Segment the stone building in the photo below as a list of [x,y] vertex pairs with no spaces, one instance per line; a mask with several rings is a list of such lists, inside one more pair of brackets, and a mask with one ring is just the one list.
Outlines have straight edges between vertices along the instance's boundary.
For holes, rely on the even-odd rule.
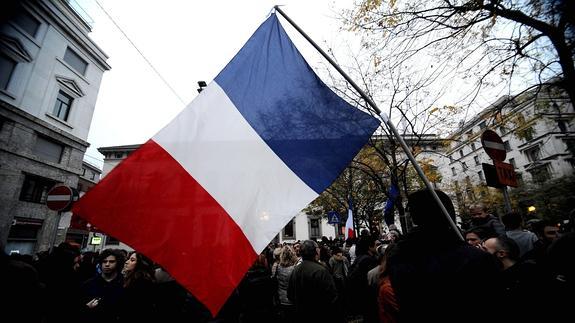
[[30,254],[49,249],[56,239],[60,214],[45,207],[46,194],[53,185],[60,183],[76,188],[82,171],[84,153],[89,145],[87,138],[103,73],[110,69],[106,54],[87,36],[91,29],[88,19],[77,12],[67,0],[43,0],[15,1],[3,1],[0,25],[0,243],[8,253],[17,252]]

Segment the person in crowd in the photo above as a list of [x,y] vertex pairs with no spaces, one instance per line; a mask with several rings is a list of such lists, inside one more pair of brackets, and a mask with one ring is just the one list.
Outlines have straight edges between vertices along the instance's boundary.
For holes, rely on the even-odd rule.
[[494,231],[497,235],[501,235],[505,234],[505,230],[504,225],[500,222],[499,218],[494,215],[490,214],[484,204],[475,204],[469,207],[469,213],[471,217],[471,221],[472,227],[484,227],[488,230]]
[[[43,263],[39,263],[39,271],[42,282],[46,285],[46,294],[45,302],[47,310],[47,322],[72,322],[76,321],[80,311],[82,310],[82,305],[77,296],[81,285],[78,274],[74,269],[76,262],[80,255],[79,249],[67,242],[64,242],[53,248]],[[66,304],[67,310],[63,312],[60,308],[61,304]]]
[[515,212],[511,212],[506,214],[502,217],[502,221],[505,227],[505,235],[510,238],[514,240],[517,244],[519,248],[519,257],[521,257],[534,248],[534,244],[538,239],[536,235],[532,232],[528,231],[522,229],[522,217],[519,213]]
[[20,260],[16,257],[7,255],[4,251],[4,246],[0,243],[0,287],[4,296],[2,302],[0,302],[0,312],[5,320],[13,320],[14,322],[31,323],[38,323],[45,322],[45,285],[40,281],[40,277],[38,272],[32,265]]
[[295,252],[298,259],[296,263],[296,265],[299,265],[302,261],[300,250],[301,248],[301,242],[298,240],[293,244],[293,248]]
[[391,282],[387,265],[387,259],[394,253],[396,246],[395,242],[388,245],[383,254],[379,268],[380,273],[379,282],[377,289],[378,315],[381,323],[395,323],[399,321],[399,305],[394,291]]
[[322,242],[320,245],[320,256],[318,261],[323,265],[329,268],[329,261],[331,257],[332,256],[331,251],[327,244]]
[[163,319],[172,323],[197,322],[208,322],[212,316],[209,310],[172,277],[168,272],[161,267],[157,267],[154,273],[156,284],[156,294],[157,292],[156,303],[158,317]]
[[474,227],[469,229],[468,229],[465,234],[465,239],[468,244],[475,247],[480,247],[481,243],[483,243],[486,239],[491,238],[497,236],[494,231],[488,228],[484,227]]
[[346,285],[346,295],[348,299],[348,304],[347,313],[357,318],[361,318],[366,322],[372,322],[377,319],[376,288],[371,289],[368,284],[368,280],[367,273],[378,265],[375,248],[375,238],[368,235],[364,235],[359,238],[357,243],[356,250],[357,255],[356,260],[349,269],[349,276]]
[[[491,294],[495,289],[495,281],[499,268],[494,258],[486,252],[465,243],[454,230],[436,202],[429,190],[420,190],[409,195],[407,209],[415,227],[396,243],[396,249],[385,262],[399,307],[399,317],[401,321],[414,322],[440,321],[445,322],[460,322],[464,317],[468,321],[487,321],[493,318],[497,310],[495,306],[481,307],[481,311],[477,311],[477,303],[465,297],[471,289],[474,293],[474,299],[481,300],[493,299]],[[450,216],[455,222],[455,210],[449,197],[441,191],[435,190]]]
[[93,277],[97,274],[96,267],[98,260],[99,256],[97,252],[88,251],[82,254],[78,263],[77,264],[78,266],[76,270],[78,274],[80,282],[84,282]]
[[300,252],[303,260],[301,264],[297,265],[293,271],[288,284],[288,299],[295,304],[296,316],[296,322],[343,322],[343,317],[336,307],[337,301],[337,291],[332,277],[327,268],[318,263],[319,255],[319,246],[315,241],[307,240],[302,243]]
[[273,320],[274,310],[274,306],[273,302],[276,291],[275,280],[271,276],[267,260],[264,254],[260,254],[254,263],[244,277],[237,289],[241,308],[240,321],[248,323],[262,322],[269,322]]
[[341,299],[343,299],[345,285],[345,281],[347,280],[350,264],[349,266],[349,261],[344,255],[342,249],[338,247],[334,247],[332,252],[332,256],[329,261],[329,267],[333,276],[337,291]]
[[278,247],[273,250],[273,262],[271,270],[272,274],[272,278],[274,278],[274,275],[277,270],[277,266],[279,266],[280,259],[280,255],[282,250],[282,248]]
[[501,271],[498,280],[498,289],[501,293],[500,301],[502,305],[501,312],[498,316],[501,320],[526,321],[530,321],[536,318],[542,318],[540,295],[544,295],[543,290],[543,278],[541,273],[533,262],[523,262],[519,261],[520,248],[513,238],[503,235],[486,240],[483,245],[484,250],[493,255],[498,261],[501,267]]
[[295,311],[293,302],[289,299],[287,294],[289,282],[289,280],[297,262],[297,257],[292,247],[288,246],[285,246],[281,249],[279,265],[276,270],[275,277],[277,280],[277,287],[278,311],[280,322],[289,323],[295,322]]
[[84,322],[116,322],[119,316],[120,304],[120,300],[123,296],[124,292],[123,286],[124,282],[121,272],[124,261],[123,254],[114,249],[104,249],[100,255],[99,261],[101,273],[86,281],[81,287],[81,298],[83,305],[82,320],[77,320]]
[[558,319],[567,317],[572,314],[572,298],[564,295],[575,295],[575,209],[570,212],[568,219],[569,220],[562,235],[551,243],[547,250],[546,258],[547,268],[546,274],[550,281],[549,286],[549,292],[547,293],[548,303],[552,305],[556,310],[554,318]]
[[153,262],[143,254],[135,251],[130,252],[122,270],[124,277],[124,284],[123,282],[124,291],[121,303],[120,322],[132,322],[153,321],[157,319],[155,272]]
[[525,261],[531,261],[536,263],[543,269],[541,270],[546,270],[546,254],[547,250],[551,244],[559,238],[559,228],[556,223],[548,220],[540,220],[542,221],[535,222],[532,226],[535,234],[537,235],[538,239],[534,244],[533,249],[527,252],[522,258]]

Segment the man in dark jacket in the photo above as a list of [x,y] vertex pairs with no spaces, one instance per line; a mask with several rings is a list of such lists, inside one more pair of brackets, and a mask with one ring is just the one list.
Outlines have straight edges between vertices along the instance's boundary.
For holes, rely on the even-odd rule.
[[117,250],[111,249],[107,249],[102,252],[99,262],[102,270],[101,274],[94,277],[86,281],[81,288],[81,299],[84,304],[83,318],[79,321],[88,322],[115,322],[118,318],[120,301],[124,293],[123,282],[123,278],[121,273],[124,263],[124,256]]
[[[399,304],[399,315],[402,322],[462,322],[488,321],[495,317],[497,303],[495,292],[495,279],[498,272],[498,266],[493,256],[462,241],[450,226],[448,221],[428,190],[413,192],[408,198],[408,209],[415,227],[396,244],[396,249],[387,262],[391,283]],[[455,216],[453,204],[447,195],[440,191],[436,191],[453,220]],[[489,306],[482,305],[483,300],[489,300]],[[473,295],[472,299],[464,295]]]
[[293,271],[288,284],[288,298],[296,305],[296,322],[334,322],[343,321],[343,317],[337,313],[335,305],[337,300],[337,292],[334,281],[327,268],[317,262],[319,255],[319,247],[317,243],[310,240],[306,240],[301,244],[300,253],[303,261]]

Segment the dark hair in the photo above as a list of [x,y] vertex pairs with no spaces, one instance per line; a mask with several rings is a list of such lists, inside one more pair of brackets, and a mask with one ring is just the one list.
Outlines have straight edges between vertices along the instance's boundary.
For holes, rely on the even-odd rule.
[[314,241],[310,240],[305,240],[301,245],[300,250],[300,254],[303,260],[315,260],[317,253],[318,244]]
[[471,228],[465,232],[465,234],[470,233],[474,233],[483,241],[488,239],[491,238],[497,237],[497,233],[490,227],[473,227]]
[[135,282],[139,280],[143,280],[154,281],[154,265],[152,261],[144,255],[136,251],[129,252],[128,258],[135,254],[137,259],[136,264],[134,270],[129,272],[125,273],[124,287],[129,287]]
[[504,214],[501,219],[502,222],[507,230],[512,230],[517,229],[521,227],[522,217],[519,213],[515,212],[510,212],[505,214]]
[[[429,190],[423,189],[410,194],[408,197],[408,203],[407,207],[411,216],[413,223],[420,227],[433,229],[442,228],[448,228],[449,224],[442,211]],[[439,190],[435,190],[436,193],[448,212],[453,221],[455,219],[455,210],[450,198],[443,192]]]
[[356,247],[356,255],[361,255],[368,254],[369,248],[375,245],[375,238],[372,237],[368,235],[369,236],[361,236],[358,240]]
[[335,246],[333,247],[332,248],[332,254],[334,255],[339,253],[343,253],[343,251],[340,247],[336,246]]
[[534,233],[540,238],[542,238],[544,235],[544,230],[546,226],[556,227],[557,225],[556,223],[549,220],[543,220],[533,223],[532,228]]
[[512,239],[504,235],[499,235],[501,236],[496,237],[498,250],[499,249],[503,250],[508,253],[508,257],[513,260],[518,260],[519,258],[520,252],[519,247],[516,242]]
[[109,257],[110,256],[114,256],[116,259],[117,264],[116,266],[116,270],[119,274],[121,272],[125,261],[125,258],[122,253],[118,251],[115,249],[106,249],[101,252],[98,262],[101,265],[105,258]]

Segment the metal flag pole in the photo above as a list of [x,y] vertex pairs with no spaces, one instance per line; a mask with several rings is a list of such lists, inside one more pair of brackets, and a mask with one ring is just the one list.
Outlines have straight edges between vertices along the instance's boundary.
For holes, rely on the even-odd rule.
[[415,159],[409,148],[393,123],[389,118],[387,114],[382,112],[373,101],[339,66],[335,61],[334,61],[290,18],[277,5],[273,8],[278,12],[313,46],[352,86],[383,120],[389,129],[399,142],[402,148],[416,170],[419,176],[424,182],[426,186],[441,209],[448,221],[450,225],[460,239],[464,241],[462,234],[445,207],[421,168]]

